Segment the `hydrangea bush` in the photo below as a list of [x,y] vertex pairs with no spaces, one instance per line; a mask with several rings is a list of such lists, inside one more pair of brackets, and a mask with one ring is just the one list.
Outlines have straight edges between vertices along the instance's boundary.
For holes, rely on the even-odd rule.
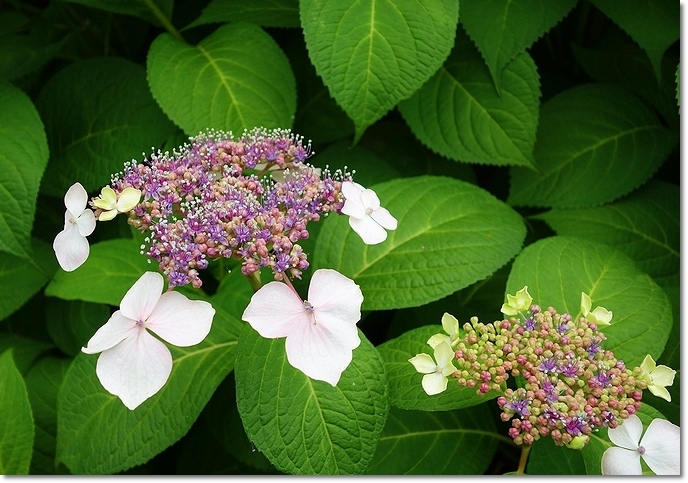
[[533,474],[619,475],[680,473],[679,106],[679,10],[667,0],[650,0],[637,10],[610,0],[527,1],[435,0],[381,2],[261,1],[256,2],[159,0],[26,2],[15,0],[0,5],[0,226],[0,283],[6,294],[0,303],[0,474]]

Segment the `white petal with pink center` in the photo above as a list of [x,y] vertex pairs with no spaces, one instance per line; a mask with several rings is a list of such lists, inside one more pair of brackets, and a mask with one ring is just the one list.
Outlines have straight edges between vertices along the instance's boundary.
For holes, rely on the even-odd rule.
[[342,185],[342,193],[345,199],[341,212],[349,216],[349,223],[352,228],[362,239],[366,244],[371,245],[382,243],[387,237],[387,230],[395,230],[397,226],[397,221],[388,210],[380,206],[380,201],[375,192],[356,183],[345,181]]
[[92,210],[86,208],[88,199],[88,194],[80,183],[74,183],[65,194],[64,201],[66,207],[64,228],[54,239],[53,247],[59,264],[66,271],[72,271],[82,265],[88,257],[90,250],[88,242],[85,237],[89,236],[94,231],[96,224],[95,216]]

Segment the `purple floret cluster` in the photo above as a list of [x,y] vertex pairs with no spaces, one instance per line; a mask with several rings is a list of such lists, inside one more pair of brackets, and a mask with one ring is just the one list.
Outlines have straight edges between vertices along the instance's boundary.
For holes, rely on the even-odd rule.
[[210,260],[223,258],[240,260],[243,274],[250,275],[268,266],[278,281],[286,277],[298,277],[310,264],[298,241],[309,237],[308,224],[331,212],[339,213],[344,203],[340,183],[351,180],[350,174],[317,169],[305,162],[312,155],[310,143],[304,146],[303,139],[287,130],[256,128],[235,140],[231,133],[212,130],[190,139],[190,143],[171,153],[156,152],[143,161],[126,163],[123,171],[113,176],[111,186],[118,195],[127,187],[142,190],[142,200],[129,214],[128,223],[147,235],[141,252],[158,262],[171,287],[191,284],[198,289],[202,284],[198,271],[207,268]]
[[[455,374],[461,386],[476,387],[478,394],[483,395],[491,391],[501,392],[497,402],[502,411],[502,421],[511,421],[510,435],[516,444],[530,444],[542,437],[550,436],[557,445],[566,445],[579,436],[584,438],[601,427],[615,428],[621,420],[627,418],[640,408],[643,390],[648,387],[639,367],[630,370],[610,351],[601,349],[605,336],[595,325],[583,317],[574,322],[569,314],[559,314],[551,307],[544,311],[537,305],[531,305],[529,314],[521,321],[514,317],[489,324],[479,323],[476,317],[464,326],[465,336],[457,345],[456,354],[459,370]],[[510,376],[518,377],[518,389],[504,388]]]

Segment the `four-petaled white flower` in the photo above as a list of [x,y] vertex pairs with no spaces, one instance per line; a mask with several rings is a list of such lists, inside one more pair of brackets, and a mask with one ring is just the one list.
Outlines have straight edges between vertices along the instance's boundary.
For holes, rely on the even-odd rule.
[[313,273],[308,292],[308,301],[303,301],[293,289],[285,283],[273,281],[260,288],[253,296],[242,317],[247,322],[264,338],[286,338],[285,346],[288,363],[312,379],[324,381],[336,387],[342,373],[352,361],[352,351],[361,344],[356,325],[361,316],[360,308],[363,301],[363,296],[359,286],[350,279],[332,269],[319,269]]
[[99,221],[107,221],[111,220],[119,213],[125,213],[133,209],[139,202],[141,195],[141,191],[132,187],[125,188],[119,195],[109,186],[102,187],[100,196],[93,201],[93,205],[102,210],[98,218]]
[[456,369],[452,362],[455,355],[448,342],[442,340],[434,349],[435,360],[429,355],[424,353],[418,354],[409,360],[413,365],[417,372],[425,374],[422,379],[422,386],[425,392],[431,396],[445,391],[447,387],[447,377],[456,371]]
[[160,273],[145,272],[127,292],[121,302],[120,307],[89,341],[82,351],[88,354],[101,353],[96,364],[96,375],[105,389],[120,398],[126,407],[132,410],[159,391],[168,379],[172,369],[172,357],[170,351],[163,343],[148,332],[150,330],[169,343],[181,347],[193,346],[201,342],[209,333],[215,311],[209,302],[193,301],[178,292],[170,291],[162,293],[164,282]]
[[680,428],[666,420],[660,419],[654,419],[650,424],[641,440],[643,426],[638,416],[632,415],[616,428],[608,430],[609,439],[617,446],[608,448],[603,454],[601,462],[602,475],[642,475],[641,458],[656,475],[680,475]]
[[366,244],[371,245],[382,243],[387,237],[387,230],[395,230],[397,226],[397,221],[388,210],[380,206],[380,200],[374,191],[353,182],[345,181],[342,185],[341,191],[345,199],[341,212],[349,216],[349,223],[352,228],[362,239]]
[[671,396],[666,387],[672,385],[676,371],[664,365],[657,366],[653,358],[648,354],[644,359],[640,366],[642,373],[641,377],[644,377],[648,382],[648,388],[652,394],[671,402]]
[[502,304],[501,312],[508,316],[515,316],[530,309],[533,300],[528,291],[528,287],[526,286],[518,291],[515,296],[507,294],[507,303]]
[[582,292],[581,295],[581,309],[583,316],[589,321],[599,326],[609,326],[613,315],[613,313],[605,308],[600,306],[591,311],[591,299],[586,293]]
[[442,320],[442,326],[446,334],[439,333],[434,335],[428,339],[427,344],[434,348],[443,341],[447,342],[451,346],[458,340],[459,332],[459,327],[458,320],[452,315],[448,313],[444,313]]
[[66,271],[72,271],[82,265],[88,257],[90,249],[86,238],[95,230],[96,221],[93,211],[86,208],[88,200],[88,194],[81,184],[77,182],[69,188],[63,199],[66,207],[64,228],[54,239],[53,247],[59,264]]

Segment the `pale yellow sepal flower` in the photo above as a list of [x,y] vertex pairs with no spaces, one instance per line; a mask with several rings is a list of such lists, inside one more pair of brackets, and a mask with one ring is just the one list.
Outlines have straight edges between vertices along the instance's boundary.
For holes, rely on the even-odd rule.
[[427,344],[431,346],[433,349],[442,342],[447,342],[451,347],[459,337],[459,324],[457,319],[452,315],[448,313],[444,313],[442,320],[442,325],[446,334],[439,333],[434,335],[428,339]]
[[507,303],[502,305],[501,312],[508,316],[515,316],[521,313],[529,310],[533,300],[528,291],[528,287],[526,286],[517,292],[515,296],[513,295],[507,294]]
[[111,220],[119,213],[125,213],[133,209],[139,202],[141,195],[141,191],[131,187],[125,188],[118,197],[116,192],[110,187],[106,186],[101,191],[100,196],[93,201],[93,205],[103,211],[98,218],[99,221],[107,221]]
[[666,387],[673,385],[673,383],[676,371],[664,365],[657,366],[653,358],[649,355],[647,355],[641,364],[642,375],[648,382],[648,388],[652,394],[665,400],[671,403],[671,396]]
[[425,374],[422,379],[422,386],[427,395],[431,396],[445,391],[447,387],[447,377],[456,371],[456,369],[452,362],[454,358],[454,352],[447,342],[443,341],[434,348],[435,360],[429,355],[424,353],[418,354],[409,360],[413,365],[417,372]]
[[586,293],[582,292],[581,295],[581,311],[584,317],[589,321],[599,326],[609,326],[612,319],[613,313],[605,308],[600,306],[591,311],[591,299]]

